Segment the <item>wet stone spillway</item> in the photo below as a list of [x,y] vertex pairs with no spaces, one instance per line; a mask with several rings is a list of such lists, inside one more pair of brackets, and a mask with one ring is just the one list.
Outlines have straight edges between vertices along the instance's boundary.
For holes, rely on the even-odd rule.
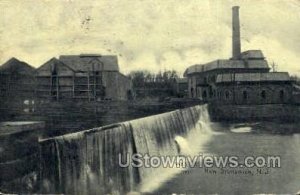
[[205,137],[209,128],[209,118],[206,104],[192,107],[120,123],[56,137],[40,141],[40,161],[39,184],[41,193],[93,194],[106,194],[108,193],[121,194],[134,191],[146,192],[155,187],[155,183],[152,185],[150,181],[156,176],[167,170],[159,168],[150,168],[129,166],[125,167],[121,167],[119,163],[119,156],[122,162],[126,162],[128,156],[135,154],[148,154],[151,156],[179,155],[183,151],[188,149],[184,148],[185,143],[199,142],[201,136]]

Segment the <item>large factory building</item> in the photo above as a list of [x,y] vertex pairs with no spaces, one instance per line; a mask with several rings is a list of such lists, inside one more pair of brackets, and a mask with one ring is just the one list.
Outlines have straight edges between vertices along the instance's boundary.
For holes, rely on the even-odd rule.
[[85,55],[63,55],[58,58],[60,59],[53,58],[43,64],[39,68],[35,69],[26,63],[14,58],[10,59],[0,67],[0,96],[1,102],[12,100],[12,98],[20,99],[25,101],[37,98],[44,98],[57,101],[66,99],[95,101],[102,100],[127,100],[131,98],[132,94],[132,86],[131,79],[119,72],[117,56]]
[[184,76],[188,78],[188,96],[191,98],[197,98],[207,102],[218,102],[224,104],[262,104],[285,103],[289,102],[292,97],[292,89],[291,78],[287,72],[271,72],[268,64],[261,50],[252,50],[241,52],[240,34],[239,15],[239,6],[233,7],[232,22],[232,59],[221,59],[210,62],[206,64],[199,64],[191,66],[185,70]]
[[86,54],[80,55],[63,55],[58,58],[60,59],[52,58],[36,70],[37,88],[36,93],[38,97],[45,98],[50,98],[55,100],[64,99],[85,99],[90,101],[107,99],[108,100],[127,100],[132,95],[132,86],[130,78],[127,77],[121,73],[119,71],[117,56],[106,56]]

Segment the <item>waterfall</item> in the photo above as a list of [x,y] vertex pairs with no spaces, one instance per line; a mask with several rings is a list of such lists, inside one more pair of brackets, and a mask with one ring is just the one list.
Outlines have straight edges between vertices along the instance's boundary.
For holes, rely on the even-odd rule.
[[41,193],[48,193],[87,194],[123,194],[132,191],[148,192],[157,187],[161,181],[155,180],[153,178],[167,179],[182,169],[168,169],[160,167],[155,168],[135,167],[131,165],[126,167],[119,166],[120,155],[122,162],[128,162],[133,154],[147,154],[150,156],[175,156],[183,154],[188,155],[196,154],[203,151],[204,144],[209,140],[210,133],[209,118],[206,104],[192,107],[120,123],[56,137],[40,141],[40,158],[41,162],[39,178]]

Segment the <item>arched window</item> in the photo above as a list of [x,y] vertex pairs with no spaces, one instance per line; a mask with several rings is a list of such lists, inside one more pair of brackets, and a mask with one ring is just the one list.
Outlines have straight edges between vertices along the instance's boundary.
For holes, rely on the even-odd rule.
[[207,92],[205,91],[203,91],[202,96],[202,97],[204,100],[207,96]]
[[247,91],[243,91],[243,99],[246,100],[248,99],[248,95]]
[[191,88],[191,97],[194,97],[194,88]]
[[284,99],[284,90],[280,90],[279,95],[280,100],[283,101]]
[[262,99],[266,99],[266,91],[264,90],[262,91],[261,92],[261,97]]
[[225,91],[225,99],[229,99],[230,94],[229,91]]

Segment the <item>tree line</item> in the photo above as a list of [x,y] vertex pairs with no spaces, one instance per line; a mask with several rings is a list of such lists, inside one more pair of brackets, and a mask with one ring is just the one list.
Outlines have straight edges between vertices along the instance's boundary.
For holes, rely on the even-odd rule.
[[150,71],[144,70],[137,70],[139,71],[134,71],[130,72],[128,76],[131,78],[132,82],[134,88],[150,87],[159,87],[168,88],[173,87],[177,77],[178,78],[179,77],[177,72],[174,70],[170,70],[160,71],[157,73],[151,73]]

